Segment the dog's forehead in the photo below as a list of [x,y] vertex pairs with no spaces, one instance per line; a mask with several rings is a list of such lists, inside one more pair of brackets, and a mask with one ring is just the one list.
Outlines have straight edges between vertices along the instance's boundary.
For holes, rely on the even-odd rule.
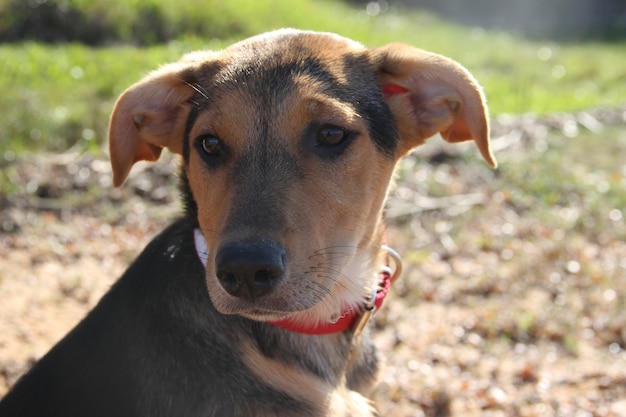
[[223,50],[220,55],[221,69],[214,80],[218,83],[235,82],[240,88],[246,83],[255,81],[266,82],[269,75],[273,81],[284,80],[302,75],[306,75],[327,80],[345,80],[347,71],[356,72],[360,69],[351,64],[350,59],[357,59],[362,63],[367,60],[364,53],[367,49],[359,43],[335,34],[292,30],[288,29],[271,32],[243,40]]
[[292,29],[281,29],[274,31],[265,33],[248,38],[232,45],[224,50],[224,53],[236,55],[245,54],[251,52],[256,54],[266,52],[284,52],[303,51],[333,54],[340,54],[349,51],[358,51],[366,49],[362,44],[353,40],[341,36],[334,33],[324,32],[303,31]]

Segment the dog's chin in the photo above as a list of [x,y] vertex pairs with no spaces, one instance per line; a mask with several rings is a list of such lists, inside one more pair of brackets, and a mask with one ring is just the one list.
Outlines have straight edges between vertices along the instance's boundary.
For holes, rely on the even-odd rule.
[[244,307],[239,306],[223,305],[215,306],[218,312],[225,315],[236,315],[256,321],[267,322],[276,322],[286,320],[303,325],[314,325],[331,322],[353,308],[347,307],[340,309],[337,312],[331,313],[319,303],[306,310],[293,310],[287,311],[283,310],[269,309],[248,306]]
[[215,306],[218,312],[225,315],[236,315],[250,319],[255,321],[272,322],[283,320],[300,314],[300,311],[285,311],[273,309],[268,309],[249,306],[235,306],[222,304]]
[[313,325],[331,322],[355,308],[359,308],[366,296],[344,299],[341,303],[332,291],[322,299],[316,300],[309,305],[300,304],[296,305],[291,304],[293,297],[268,297],[254,301],[244,300],[234,297],[223,291],[217,290],[213,293],[209,292],[214,306],[219,313],[226,315],[236,315],[257,321],[274,322],[288,319],[294,323],[305,325]]
[[274,322],[289,318],[293,313],[276,312],[270,311],[256,310],[254,311],[248,311],[239,313],[237,314],[241,316],[252,320],[266,322]]
[[291,305],[287,297],[266,297],[254,301],[246,300],[231,296],[220,288],[209,288],[209,294],[215,308],[220,314],[229,315],[237,315],[258,321],[275,321],[282,320],[309,308],[309,306]]

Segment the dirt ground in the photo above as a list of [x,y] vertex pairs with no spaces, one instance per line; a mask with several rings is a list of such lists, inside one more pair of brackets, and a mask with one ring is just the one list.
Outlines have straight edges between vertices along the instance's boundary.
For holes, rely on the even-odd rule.
[[[389,243],[405,257],[405,273],[375,320],[377,342],[387,362],[374,398],[382,416],[626,416],[626,367],[623,284],[626,276],[626,244],[618,239],[586,236],[541,218],[525,218],[519,208],[507,203],[507,192],[485,185],[498,179],[481,164],[470,165],[472,180],[453,163],[441,163],[442,153],[433,153],[425,158],[429,163],[408,162],[410,175],[401,175],[389,205]],[[39,358],[89,311],[146,243],[168,223],[179,210],[173,179],[174,161],[139,167],[123,190],[111,190],[108,162],[83,155],[68,154],[51,157],[36,156],[11,164],[8,178],[15,182],[18,191],[0,197],[0,396]],[[445,178],[447,196],[430,197],[418,187],[422,178]]]

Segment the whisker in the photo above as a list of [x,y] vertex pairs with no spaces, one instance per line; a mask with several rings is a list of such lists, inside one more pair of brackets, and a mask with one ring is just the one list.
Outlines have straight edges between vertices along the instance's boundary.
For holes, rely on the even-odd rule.
[[[354,251],[357,247],[353,245],[337,245],[319,249],[313,252],[313,256],[323,255],[335,253],[339,254],[350,255],[354,253]],[[342,252],[337,249],[341,249],[343,250],[347,249],[351,249],[350,251]]]
[[205,91],[203,87],[196,83],[191,83],[184,80],[180,80],[182,81],[194,90],[199,94],[205,99],[208,101],[209,99],[208,93]]

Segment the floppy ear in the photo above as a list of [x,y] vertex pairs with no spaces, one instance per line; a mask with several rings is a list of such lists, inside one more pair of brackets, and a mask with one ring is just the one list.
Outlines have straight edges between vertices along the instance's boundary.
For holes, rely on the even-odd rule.
[[154,161],[158,159],[164,147],[175,153],[182,153],[182,143],[186,118],[191,106],[190,101],[196,93],[195,81],[198,65],[207,60],[207,54],[196,53],[187,55],[179,62],[167,65],[149,75],[126,90],[117,100],[110,120],[109,133],[109,144],[114,186],[119,186],[124,182],[133,164],[141,160]]
[[402,44],[391,44],[371,50],[378,68],[380,84],[389,106],[397,121],[401,137],[401,152],[405,154],[438,132],[446,141],[454,143],[473,139],[484,159],[493,167],[498,166],[490,148],[487,107],[481,87],[466,69],[451,59]]

